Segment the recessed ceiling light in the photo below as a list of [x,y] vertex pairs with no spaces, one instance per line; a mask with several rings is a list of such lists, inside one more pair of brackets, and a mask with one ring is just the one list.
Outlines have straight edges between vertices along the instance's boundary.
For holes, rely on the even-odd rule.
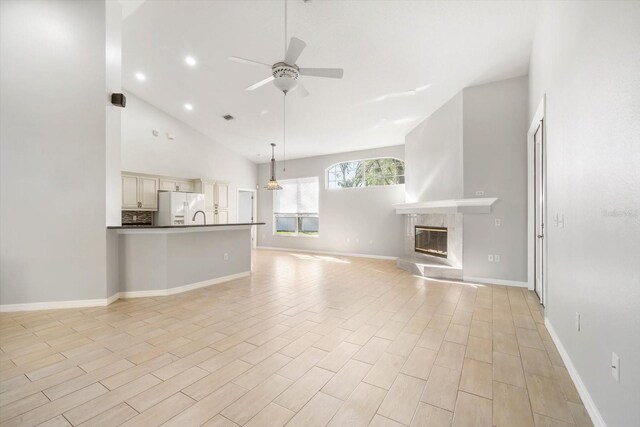
[[185,59],[186,64],[192,67],[196,65],[197,63],[196,59],[195,58],[191,56],[187,56]]
[[189,111],[192,111],[193,109],[193,105],[189,103],[186,103],[184,106],[185,109]]
[[146,78],[145,74],[141,73],[142,72],[137,72],[135,75],[136,79],[138,79],[140,81],[145,81],[146,79]]

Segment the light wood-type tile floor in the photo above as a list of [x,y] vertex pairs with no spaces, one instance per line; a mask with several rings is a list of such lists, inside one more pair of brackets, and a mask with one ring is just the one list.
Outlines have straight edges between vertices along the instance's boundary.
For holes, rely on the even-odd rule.
[[108,307],[1,314],[0,319],[0,424],[4,426],[250,426],[507,426],[580,426],[591,425],[583,404],[544,325],[536,297],[525,289],[429,280],[401,271],[390,261],[282,252],[256,251],[253,276],[174,296],[120,300]]

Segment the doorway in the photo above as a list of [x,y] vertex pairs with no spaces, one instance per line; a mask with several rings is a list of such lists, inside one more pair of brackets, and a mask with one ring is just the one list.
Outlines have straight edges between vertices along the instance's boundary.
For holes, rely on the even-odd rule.
[[529,194],[529,273],[529,289],[534,291],[544,307],[546,299],[546,229],[547,225],[546,204],[546,157],[545,112],[545,100],[544,97],[531,123],[528,134]]
[[[244,189],[238,189],[237,202],[237,223],[254,223],[256,218],[257,205],[256,194],[256,190]],[[251,226],[251,238],[252,248],[256,249],[256,226]]]
[[545,226],[545,218],[544,214],[545,210],[545,176],[544,172],[545,156],[543,119],[534,133],[534,186],[535,208],[534,216],[535,232],[535,242],[534,263],[535,267],[534,286],[534,290],[541,302],[543,301],[544,285],[544,269],[545,265],[544,252]]

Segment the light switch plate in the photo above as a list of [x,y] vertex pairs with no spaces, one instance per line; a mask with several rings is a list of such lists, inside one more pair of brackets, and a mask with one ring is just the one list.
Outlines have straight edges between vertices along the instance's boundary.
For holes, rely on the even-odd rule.
[[581,330],[581,322],[580,313],[576,312],[575,316],[575,327],[578,332]]
[[483,190],[479,190],[475,192],[475,195],[478,196],[484,196],[484,192]]
[[494,256],[491,254],[488,255],[488,260],[489,262],[493,262],[494,260]]
[[495,254],[494,257],[494,261],[496,262],[500,262],[501,256],[499,254]]
[[500,225],[501,227],[501,219],[499,218],[495,218],[495,226],[499,227]]

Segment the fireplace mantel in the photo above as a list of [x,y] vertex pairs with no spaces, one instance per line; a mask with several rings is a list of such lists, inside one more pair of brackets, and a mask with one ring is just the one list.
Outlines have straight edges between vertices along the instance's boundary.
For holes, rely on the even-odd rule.
[[439,213],[443,214],[450,213],[470,213],[479,214],[491,212],[491,207],[499,198],[468,198],[466,199],[454,199],[412,203],[397,204],[393,205],[397,214],[420,214]]

